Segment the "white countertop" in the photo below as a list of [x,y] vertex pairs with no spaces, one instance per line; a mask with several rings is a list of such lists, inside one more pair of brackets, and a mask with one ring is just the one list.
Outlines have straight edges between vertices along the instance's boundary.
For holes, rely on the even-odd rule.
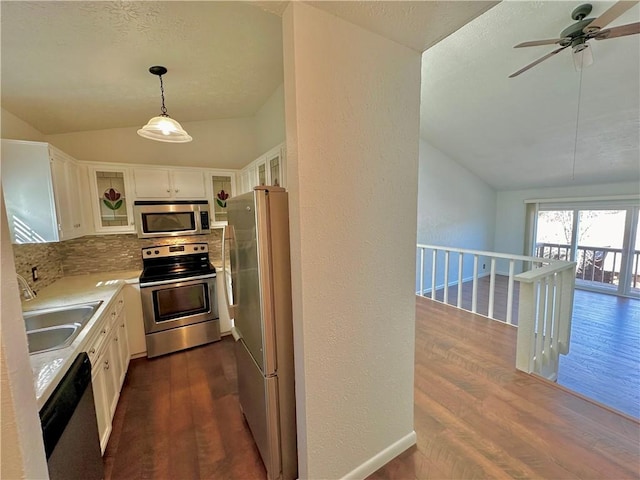
[[99,301],[103,302],[100,307],[79,334],[70,346],[62,349],[30,355],[30,359],[33,375],[38,407],[40,410],[79,353],[83,351],[91,335],[91,331],[100,317],[125,284],[137,282],[141,272],[137,270],[133,271],[112,272],[64,277],[39,291],[36,298],[22,304],[23,311],[27,311]]

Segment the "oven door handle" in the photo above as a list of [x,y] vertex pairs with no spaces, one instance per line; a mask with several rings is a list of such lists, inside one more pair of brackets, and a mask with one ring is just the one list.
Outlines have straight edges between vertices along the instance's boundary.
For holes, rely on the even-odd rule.
[[215,278],[217,274],[213,273],[214,274],[208,274],[196,276],[192,276],[184,278],[176,278],[167,280],[163,280],[151,282],[140,284],[140,288],[152,287],[156,286],[186,282],[198,280]]
[[[222,253],[222,264],[223,286],[225,297],[225,301],[228,313],[230,319],[235,319],[235,313],[236,305],[231,303],[229,291],[231,284],[232,278],[225,265],[226,255],[227,248],[226,250],[227,241],[231,242],[233,239],[235,242],[235,233],[233,225],[228,225],[223,228]],[[229,250],[229,254],[231,255],[231,250]],[[232,267],[229,264],[229,269]]]

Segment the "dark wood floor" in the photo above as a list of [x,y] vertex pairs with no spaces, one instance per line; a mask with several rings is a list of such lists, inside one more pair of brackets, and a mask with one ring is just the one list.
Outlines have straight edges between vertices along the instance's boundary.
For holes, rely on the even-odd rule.
[[464,479],[477,478],[616,479],[640,477],[640,423],[599,406],[550,382],[514,370],[516,328],[424,298],[417,297],[414,425],[418,439],[417,444],[371,476],[369,480],[394,479]]
[[114,419],[114,426],[105,454],[105,479],[165,479],[169,480],[206,479],[266,479],[266,473],[240,409],[237,397],[237,381],[232,337],[225,337],[222,341],[185,351],[152,359],[132,359]]
[[[610,479],[640,478],[640,422],[602,407],[550,382],[516,371],[514,367],[516,328],[433,301],[416,297],[415,428],[418,438],[416,445],[371,476],[369,480],[398,479],[538,478]],[[151,360],[141,359],[132,361],[114,420],[114,427],[105,455],[106,479],[266,479],[266,474],[239,408],[236,389],[236,376],[231,337],[220,342]]]

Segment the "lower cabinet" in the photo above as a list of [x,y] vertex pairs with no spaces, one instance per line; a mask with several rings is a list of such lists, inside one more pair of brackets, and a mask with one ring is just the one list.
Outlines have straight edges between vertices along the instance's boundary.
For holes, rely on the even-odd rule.
[[129,351],[126,325],[123,293],[121,292],[116,300],[103,315],[100,328],[90,345],[87,352],[92,364],[92,381],[96,413],[102,454],[104,453],[112,428],[112,421],[117,405],[129,362]]

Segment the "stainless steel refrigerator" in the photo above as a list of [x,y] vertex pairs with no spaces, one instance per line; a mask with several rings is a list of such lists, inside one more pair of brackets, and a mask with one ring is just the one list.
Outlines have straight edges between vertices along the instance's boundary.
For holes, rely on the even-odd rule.
[[234,321],[232,332],[236,341],[235,349],[237,368],[239,398],[242,410],[252,433],[270,479],[292,480],[297,478],[297,455],[290,269],[288,195],[282,187],[258,187],[253,191],[227,200],[228,224],[225,230],[222,252],[229,251],[231,278],[231,291],[228,300],[230,316]]

